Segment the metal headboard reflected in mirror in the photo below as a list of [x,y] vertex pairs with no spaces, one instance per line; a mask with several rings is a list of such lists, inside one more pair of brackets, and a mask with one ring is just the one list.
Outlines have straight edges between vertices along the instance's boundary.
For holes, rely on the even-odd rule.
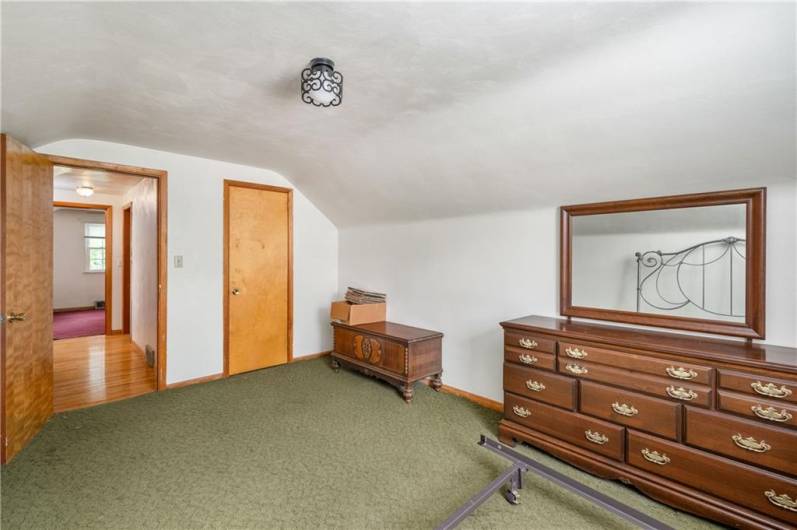
[[562,315],[752,338],[765,338],[765,284],[765,188],[749,189],[567,206],[561,208],[561,230],[560,311]]
[[663,252],[658,249],[635,253],[637,267],[636,284],[636,311],[681,311],[694,308],[710,315],[744,319],[744,302],[745,240],[734,236],[702,242],[674,252]]

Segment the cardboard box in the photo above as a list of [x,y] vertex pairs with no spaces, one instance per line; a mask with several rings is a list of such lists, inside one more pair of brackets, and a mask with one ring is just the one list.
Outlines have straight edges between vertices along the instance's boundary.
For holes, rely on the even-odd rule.
[[368,323],[386,321],[386,303],[370,304],[352,304],[346,301],[336,301],[331,304],[331,319],[340,321],[351,325],[355,325]]

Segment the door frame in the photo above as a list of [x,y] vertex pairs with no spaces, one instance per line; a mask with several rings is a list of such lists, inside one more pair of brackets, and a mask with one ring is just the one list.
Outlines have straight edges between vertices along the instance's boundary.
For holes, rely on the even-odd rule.
[[224,377],[229,377],[229,251],[230,207],[229,200],[231,187],[238,187],[283,193],[287,194],[288,205],[287,210],[288,222],[287,226],[288,232],[288,266],[287,289],[288,293],[287,310],[287,356],[286,363],[290,363],[293,359],[293,189],[284,187],[241,181],[225,179],[223,191],[224,212],[223,245],[223,371]]
[[104,306],[105,320],[104,327],[105,335],[109,335],[113,334],[112,319],[113,295],[113,206],[105,204],[98,204],[64,201],[53,201],[53,208],[62,207],[85,210],[104,210],[105,238],[105,257],[104,288],[105,308]]
[[132,311],[131,304],[131,257],[132,235],[132,202],[126,204],[121,207],[122,213],[122,263],[123,267],[122,272],[122,334],[129,334],[131,331],[131,315]]
[[47,158],[55,165],[84,169],[102,170],[117,173],[122,173],[142,177],[148,177],[156,179],[157,187],[157,205],[158,209],[157,228],[158,249],[157,254],[158,283],[157,324],[156,388],[160,391],[166,389],[167,345],[166,339],[167,335],[167,247],[167,185],[168,171],[155,169],[119,164],[40,153]]

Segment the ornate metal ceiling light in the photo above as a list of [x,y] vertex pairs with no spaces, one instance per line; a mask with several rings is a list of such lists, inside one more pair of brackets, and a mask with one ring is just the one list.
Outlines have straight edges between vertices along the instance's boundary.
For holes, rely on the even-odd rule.
[[334,70],[334,62],[326,58],[314,58],[301,74],[301,99],[306,103],[321,107],[338,106],[342,102],[343,75]]

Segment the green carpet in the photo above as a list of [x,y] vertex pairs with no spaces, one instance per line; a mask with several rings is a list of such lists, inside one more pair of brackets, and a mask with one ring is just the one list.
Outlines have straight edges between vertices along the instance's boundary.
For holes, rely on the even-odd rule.
[[[410,407],[386,384],[343,370],[335,374],[323,359],[265,370],[215,382],[177,389],[55,416],[35,440],[2,471],[2,529],[41,528],[433,528],[507,466],[504,460],[475,445],[481,432],[495,437],[498,415],[462,399],[420,386]],[[628,524],[543,480],[529,477],[521,494],[521,505],[513,507],[496,495],[462,524],[461,528],[632,528]],[[521,451],[679,529],[708,528],[708,523],[658,504],[620,484],[595,479],[526,446]]]

